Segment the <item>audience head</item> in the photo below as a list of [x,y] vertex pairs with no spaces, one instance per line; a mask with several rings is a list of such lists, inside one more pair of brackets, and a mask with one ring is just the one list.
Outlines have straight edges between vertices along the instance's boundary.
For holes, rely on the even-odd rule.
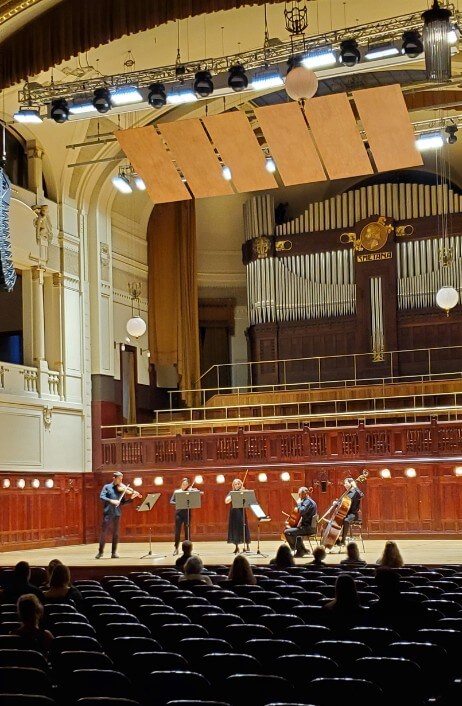
[[354,607],[358,607],[360,603],[354,579],[351,574],[343,573],[337,576],[335,587],[335,602],[337,606]]
[[325,546],[319,545],[314,548],[313,553],[314,560],[319,562],[323,561],[326,557],[326,551],[324,547]]
[[346,549],[348,558],[349,559],[353,561],[360,561],[360,556],[359,547],[357,543],[355,542],[349,542],[347,545]]
[[385,544],[385,546],[381,558],[379,562],[382,566],[392,568],[398,568],[404,566],[404,561],[399,549],[397,543],[389,539]]
[[288,566],[294,566],[295,562],[289,544],[281,544],[278,548],[275,557],[275,562],[279,567]]
[[192,553],[193,547],[193,543],[189,540],[184,540],[182,543],[182,550],[184,554],[191,555]]
[[20,619],[23,623],[38,623],[42,617],[44,609],[37,596],[33,594],[24,594],[17,600],[17,612]]
[[54,588],[70,586],[71,578],[69,568],[65,565],[61,563],[55,565],[50,578],[50,587]]
[[48,577],[48,579],[50,579],[52,574],[55,567],[55,566],[59,565],[63,563],[60,559],[56,558],[51,560],[50,561],[46,569]]
[[31,572],[29,563],[26,561],[19,561],[15,566],[14,570],[15,578],[25,581],[29,580]]
[[186,562],[184,566],[184,574],[186,575],[197,574],[201,573],[203,568],[203,564],[202,559],[198,556],[191,556]]
[[235,584],[252,584],[253,586],[257,582],[250,564],[246,556],[242,554],[238,554],[235,558],[228,574],[228,579]]
[[380,598],[384,598],[388,599],[397,597],[400,593],[400,578],[399,573],[390,568],[381,566],[376,569],[375,582]]

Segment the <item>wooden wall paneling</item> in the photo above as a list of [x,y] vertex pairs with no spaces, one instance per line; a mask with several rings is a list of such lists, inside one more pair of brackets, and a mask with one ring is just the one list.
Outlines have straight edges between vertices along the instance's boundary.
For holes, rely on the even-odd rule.
[[175,166],[161,139],[152,125],[147,127],[119,130],[116,134],[117,139],[126,156],[137,172],[144,180],[148,194],[154,203],[164,203],[191,199],[191,195],[183,183]]
[[423,161],[420,153],[415,144],[415,135],[406,104],[399,84],[372,88],[351,92],[365,131],[378,172],[408,168],[422,165]]
[[203,122],[224,163],[232,170],[232,182],[238,192],[254,191],[277,188],[277,183],[273,175],[267,172],[265,167],[266,161],[262,149],[248,120],[244,113],[240,111],[236,111],[203,118]]
[[341,93],[312,99],[306,102],[304,110],[322,160],[331,180],[371,174],[373,170],[351,108],[349,100],[345,93]]
[[297,102],[293,101],[288,103],[260,108],[255,108],[255,114],[266,139],[271,155],[275,162],[281,179],[286,186],[297,184],[325,181],[327,178],[309,130],[308,129],[301,109]]
[[168,145],[175,159],[186,179],[189,187],[196,198],[229,195],[234,193],[230,183],[223,179],[221,166],[215,152],[199,119],[192,119],[168,123],[159,123],[158,128]]

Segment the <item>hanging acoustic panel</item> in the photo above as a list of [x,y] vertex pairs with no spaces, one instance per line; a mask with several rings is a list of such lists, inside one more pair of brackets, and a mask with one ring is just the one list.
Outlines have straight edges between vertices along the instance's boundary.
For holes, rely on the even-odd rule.
[[233,184],[238,192],[246,192],[277,188],[277,183],[273,175],[266,171],[266,159],[246,116],[241,111],[233,111],[227,113],[203,118],[203,122],[225,165],[231,169]]
[[362,139],[347,95],[343,93],[320,97],[305,101],[305,112],[322,160],[330,178],[337,179],[372,174],[373,170]]
[[279,174],[285,186],[297,184],[325,181],[327,178],[304,118],[302,110],[297,102],[288,103],[255,109],[255,114],[265,137],[272,157],[276,163]]
[[125,154],[135,170],[143,179],[150,197],[154,203],[163,203],[191,199],[191,195],[185,186],[164,144],[153,126],[130,129],[116,132],[116,137]]
[[199,119],[191,119],[159,124],[158,128],[168,145],[173,156],[185,177],[188,185],[196,198],[228,195],[234,193],[231,184],[223,179],[221,166],[217,156]]
[[423,165],[422,157],[415,144],[415,135],[406,104],[400,86],[398,84],[356,91],[352,93],[378,172],[380,172]]

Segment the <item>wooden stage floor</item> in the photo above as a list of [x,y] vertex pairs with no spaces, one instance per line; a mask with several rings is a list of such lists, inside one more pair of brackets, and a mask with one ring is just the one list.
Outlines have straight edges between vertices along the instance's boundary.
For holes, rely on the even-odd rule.
[[[120,543],[118,551],[119,559],[110,559],[110,543],[107,547],[104,558],[96,561],[97,544],[89,544],[14,551],[7,551],[4,545],[0,554],[0,565],[7,567],[14,566],[19,560],[26,560],[33,566],[46,566],[51,559],[58,558],[70,567],[99,567],[109,572],[117,572],[119,567],[133,567],[137,571],[141,567],[147,571],[152,566],[172,566],[177,558],[172,555],[173,542],[153,542],[150,548],[149,543]],[[462,539],[435,540],[429,539],[421,539],[403,540],[396,540],[406,563],[431,565],[442,564],[462,564]],[[200,555],[205,565],[230,565],[234,559],[233,546],[223,542],[194,541],[194,553]],[[257,541],[251,543],[251,554],[246,554],[251,564],[266,565],[275,554],[280,543],[278,540],[260,541],[260,554],[257,553]],[[374,564],[381,554],[386,541],[364,539],[365,552],[359,542],[361,556],[370,564]],[[337,547],[327,554],[326,564],[338,564],[345,556],[345,549],[340,554]],[[310,556],[302,559],[296,559],[296,564],[302,565],[312,560]]]

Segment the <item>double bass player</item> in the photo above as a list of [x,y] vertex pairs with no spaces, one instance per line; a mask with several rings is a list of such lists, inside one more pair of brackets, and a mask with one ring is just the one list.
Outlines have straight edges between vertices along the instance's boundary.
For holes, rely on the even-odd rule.
[[306,557],[309,553],[303,541],[303,536],[312,535],[316,533],[316,526],[313,522],[313,518],[317,515],[317,506],[314,500],[310,497],[308,488],[303,486],[298,489],[297,509],[299,518],[297,524],[293,527],[287,527],[284,531],[284,535],[292,551],[295,551],[295,557]]
[[344,485],[346,492],[345,497],[350,499],[351,501],[348,512],[343,522],[341,536],[338,543],[341,545],[345,545],[345,540],[350,528],[350,524],[358,520],[361,501],[365,494],[359,489],[355,480],[351,477],[346,477],[344,480]]

